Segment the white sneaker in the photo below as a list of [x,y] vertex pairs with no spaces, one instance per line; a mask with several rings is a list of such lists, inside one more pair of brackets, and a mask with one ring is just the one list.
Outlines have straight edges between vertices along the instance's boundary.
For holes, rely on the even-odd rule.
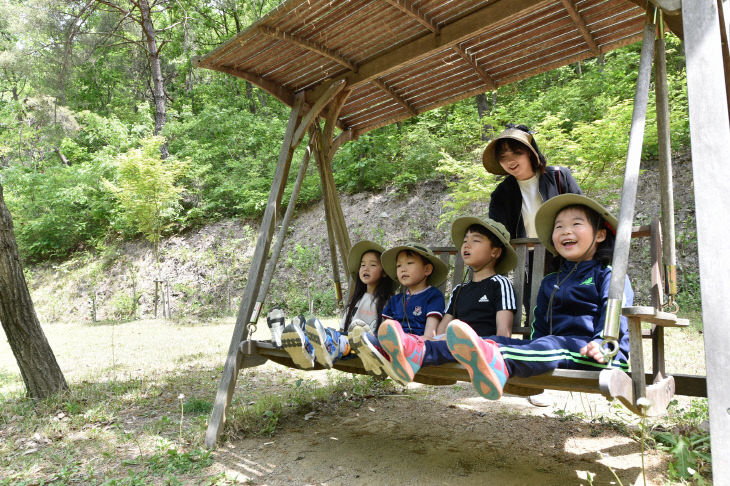
[[544,392],[539,394],[538,394],[527,397],[529,403],[537,407],[545,407],[552,406],[553,402],[548,399]]
[[267,316],[267,323],[270,330],[272,343],[278,348],[282,347],[282,333],[285,326],[285,314],[280,308],[273,308]]

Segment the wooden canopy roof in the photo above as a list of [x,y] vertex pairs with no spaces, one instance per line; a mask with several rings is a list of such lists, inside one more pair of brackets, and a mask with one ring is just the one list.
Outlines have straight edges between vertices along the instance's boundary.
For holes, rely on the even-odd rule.
[[595,56],[640,40],[647,0],[288,0],[232,39],[196,61],[198,66],[234,75],[255,84],[292,107],[296,92],[307,91],[307,103],[312,104],[334,81],[345,80],[349,94],[338,118],[338,126],[355,136],[418,114],[564,65]]

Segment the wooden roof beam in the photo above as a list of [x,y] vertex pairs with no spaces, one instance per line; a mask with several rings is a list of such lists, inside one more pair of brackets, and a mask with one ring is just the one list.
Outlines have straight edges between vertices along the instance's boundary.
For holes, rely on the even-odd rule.
[[410,112],[412,116],[417,116],[418,114],[415,108],[403,98],[381,80],[376,78],[371,82],[377,86]]
[[278,29],[265,26],[259,26],[259,31],[268,36],[291,42],[309,51],[317,53],[341,65],[355,74],[358,70],[358,66],[354,63],[337,52],[322,45]]
[[[439,35],[425,34],[361,65],[357,73],[347,73],[339,76],[334,79],[346,79],[349,89],[355,89],[359,86],[368,82],[375,78],[381,77],[404,66],[415,63],[435,53],[465,41],[492,27],[496,23],[511,19],[523,17],[525,10],[544,4],[543,0],[501,0],[489,4],[456,21],[441,28]],[[307,98],[316,98],[324,88],[320,86]]]
[[247,71],[230,68],[223,66],[213,66],[206,64],[200,62],[200,58],[194,56],[192,63],[194,67],[202,67],[219,71],[248,81],[260,87],[270,94],[289,106],[293,106],[295,98],[295,93],[282,86],[256,74]]
[[480,67],[472,57],[467,54],[465,50],[458,45],[452,47],[473,69],[485,83],[490,90],[496,89],[496,84],[494,80],[484,69]]
[[423,13],[408,0],[384,0],[389,4],[398,9],[427,28],[434,34],[439,34],[439,28],[428,16]]
[[580,13],[579,13],[574,4],[574,0],[560,0],[588,45],[591,51],[595,56],[599,56],[601,54],[601,50],[590,32],[584,19]]

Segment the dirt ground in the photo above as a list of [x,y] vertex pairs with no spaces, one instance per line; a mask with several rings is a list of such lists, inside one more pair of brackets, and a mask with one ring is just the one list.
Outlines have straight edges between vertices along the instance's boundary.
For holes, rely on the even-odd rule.
[[[618,418],[608,402],[599,396],[550,391],[545,396],[552,406],[541,408],[530,405],[525,398],[508,396],[497,402],[489,402],[477,396],[469,383],[460,383],[454,386],[434,387],[412,384],[401,392],[369,400],[359,409],[335,413],[316,411],[278,428],[273,437],[232,440],[223,443],[214,454],[217,468],[244,484],[277,485],[444,484],[475,485],[489,483],[505,485],[642,484],[640,443],[630,437],[630,432],[617,430]],[[648,484],[665,484],[668,455],[650,450],[644,457]],[[253,373],[291,373],[288,369],[268,362]],[[325,372],[294,372],[310,378],[317,373],[321,379],[327,379]],[[246,370],[238,380],[246,380]]]

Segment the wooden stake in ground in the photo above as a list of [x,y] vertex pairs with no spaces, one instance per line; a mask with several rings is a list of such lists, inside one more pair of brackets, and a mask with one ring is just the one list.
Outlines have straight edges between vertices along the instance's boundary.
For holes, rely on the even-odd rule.
[[2,183],[0,186],[0,320],[19,367],[28,395],[33,398],[40,399],[69,388],[37,318],[23,273],[13,229],[12,217],[4,202]]

